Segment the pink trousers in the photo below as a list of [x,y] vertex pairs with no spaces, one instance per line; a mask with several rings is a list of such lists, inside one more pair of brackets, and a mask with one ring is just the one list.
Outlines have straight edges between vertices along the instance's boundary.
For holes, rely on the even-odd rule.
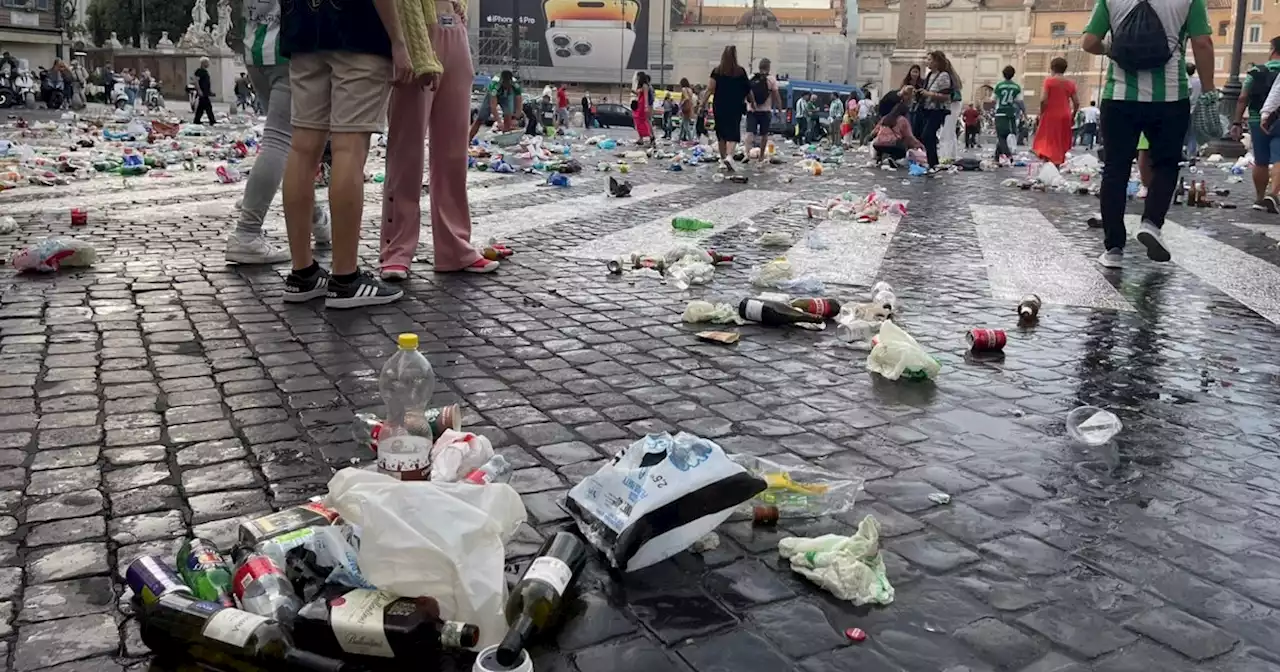
[[437,2],[438,23],[430,28],[431,42],[444,69],[434,91],[413,84],[393,87],[388,110],[388,135],[381,231],[381,265],[409,267],[418,246],[421,223],[421,177],[424,164],[424,138],[430,137],[429,189],[435,272],[459,271],[480,259],[480,253],[470,244],[471,224],[467,194],[467,156],[470,119],[470,93],[474,76],[465,21],[453,10],[450,2]]

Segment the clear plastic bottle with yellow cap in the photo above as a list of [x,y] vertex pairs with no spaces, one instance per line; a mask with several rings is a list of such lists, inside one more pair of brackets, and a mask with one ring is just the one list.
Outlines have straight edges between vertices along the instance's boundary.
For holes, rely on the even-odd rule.
[[418,335],[405,332],[397,338],[399,350],[385,363],[379,378],[379,390],[387,410],[385,423],[379,435],[378,466],[380,471],[401,480],[427,480],[430,469],[430,452],[434,438],[426,416],[436,382],[431,364],[418,350]]

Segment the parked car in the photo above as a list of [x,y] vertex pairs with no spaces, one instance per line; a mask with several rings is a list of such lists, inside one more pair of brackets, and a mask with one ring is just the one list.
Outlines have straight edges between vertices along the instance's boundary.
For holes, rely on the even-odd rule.
[[634,123],[631,110],[628,106],[612,103],[601,103],[596,105],[595,117],[603,128],[612,126],[623,127],[634,127]]

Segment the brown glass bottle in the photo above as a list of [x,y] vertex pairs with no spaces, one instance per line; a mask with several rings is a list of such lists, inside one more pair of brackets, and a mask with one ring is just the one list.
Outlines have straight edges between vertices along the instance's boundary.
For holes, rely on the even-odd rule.
[[363,656],[378,659],[430,659],[445,649],[472,648],[479,642],[479,629],[474,625],[442,620],[437,600],[428,597],[406,598],[375,590],[355,589],[338,586],[327,586],[318,597],[299,611],[293,624],[294,636],[307,644],[308,649],[325,655],[356,660]]
[[298,649],[285,629],[276,621],[240,610],[197,599],[188,593],[163,594],[155,603],[135,603],[140,610],[140,632],[144,643],[159,655],[185,656],[218,668],[238,672],[257,672],[261,670],[287,670],[301,672],[346,672],[353,669],[343,661]]

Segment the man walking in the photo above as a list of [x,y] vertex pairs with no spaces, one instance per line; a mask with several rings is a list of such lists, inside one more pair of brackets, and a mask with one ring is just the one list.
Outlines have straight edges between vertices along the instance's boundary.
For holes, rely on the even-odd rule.
[[[1149,259],[1166,263],[1171,257],[1161,238],[1161,230],[1176,186],[1183,139],[1190,121],[1190,90],[1185,69],[1187,37],[1206,92],[1214,89],[1214,62],[1212,41],[1205,0],[1097,0],[1081,45],[1087,53],[1111,56],[1101,106],[1103,142],[1107,153],[1100,193],[1105,251],[1097,261],[1106,268],[1121,268],[1127,235],[1124,221],[1127,185],[1140,134],[1149,140],[1152,177],[1137,238],[1146,248]],[[1149,45],[1167,43],[1170,57],[1153,67],[1139,57]],[[1150,20],[1125,23],[1131,12],[1143,12],[1135,17]],[[1147,33],[1139,33],[1136,25],[1150,28]],[[1102,40],[1111,33],[1110,45]]]
[[556,91],[556,125],[562,129],[568,129],[570,123],[569,106],[569,100],[565,83],[560,83]]
[[[1252,177],[1256,200],[1252,208],[1280,214],[1280,205],[1274,197],[1268,195],[1267,185],[1272,173],[1280,173],[1280,165],[1273,169],[1273,164],[1280,164],[1280,154],[1271,152],[1273,144],[1280,150],[1280,138],[1273,138],[1261,128],[1263,105],[1280,71],[1280,36],[1273,38],[1270,43],[1271,52],[1268,61],[1251,69],[1245,79],[1233,117],[1232,131],[1238,133],[1246,111],[1254,158]],[[1275,184],[1280,187],[1280,179]]]
[[974,104],[970,102],[962,114],[965,130],[965,149],[972,149],[977,147],[977,141],[980,130],[980,113],[976,108]]
[[[290,260],[290,253],[267,241],[263,234],[264,219],[273,200],[280,187],[289,153],[292,134],[289,63],[279,52],[280,4],[277,0],[247,0],[245,4],[245,61],[247,68],[246,87],[251,80],[257,91],[258,104],[266,114],[260,153],[247,179],[237,227],[227,236],[225,254],[226,261],[241,264],[272,264]],[[317,204],[312,213],[312,231],[316,247],[326,247],[332,242],[328,213]]]
[[811,93],[808,97],[808,104],[806,108],[808,120],[807,120],[809,135],[808,142],[812,143],[820,140],[822,135],[822,129],[820,120],[821,114],[821,110],[818,103],[816,94]]
[[[285,170],[283,201],[293,269],[285,281],[284,302],[300,303],[324,296],[326,307],[340,309],[389,303],[403,296],[403,291],[389,286],[358,269],[358,249],[364,198],[364,170],[372,132],[382,130],[392,83],[407,84],[413,80],[413,71],[394,0],[347,0],[341,3],[282,2],[280,30],[281,55],[289,59],[293,136]],[[310,246],[315,205],[314,180],[327,140],[331,139],[333,161],[328,194],[333,223],[332,275],[315,262]]]
[[[211,98],[212,94],[211,87],[211,79],[208,69],[210,65],[210,58],[202,57],[200,61],[200,66],[194,73],[196,81],[197,93],[197,105],[193,123],[200,124],[203,115],[207,114],[209,126],[216,124]],[[110,91],[108,91],[108,101],[110,98]]]
[[997,137],[995,158],[998,162],[1001,157],[1012,157],[1012,149],[1009,142],[1009,137],[1014,136],[1017,140],[1019,109],[1018,105],[1022,97],[1022,89],[1013,79],[1017,71],[1011,66],[1005,66],[1002,72],[1003,80],[994,86],[994,94],[996,103],[995,116],[995,130]]

